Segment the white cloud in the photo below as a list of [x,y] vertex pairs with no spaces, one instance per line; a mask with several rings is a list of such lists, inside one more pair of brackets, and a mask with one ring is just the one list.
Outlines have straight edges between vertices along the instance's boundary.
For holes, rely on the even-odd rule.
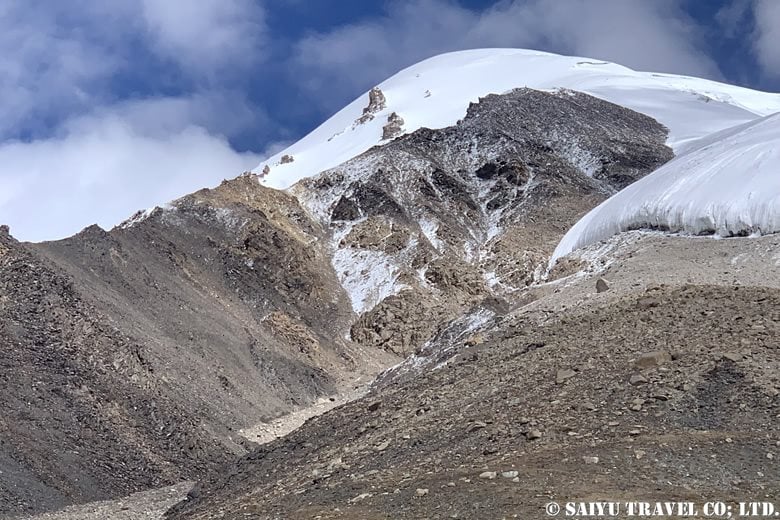
[[673,0],[549,0],[505,1],[481,12],[472,11],[446,0],[413,0],[409,2],[392,4],[385,18],[341,27],[329,32],[312,35],[299,42],[295,64],[297,77],[308,78],[305,88],[319,92],[324,102],[330,103],[339,92],[362,88],[426,57],[450,50],[483,47],[526,47],[611,60],[638,69],[682,73],[712,77],[720,77],[717,66],[707,55],[696,47],[697,29]]
[[257,164],[261,157],[252,153],[237,154],[222,137],[211,135],[201,127],[185,124],[186,118],[180,120],[181,124],[151,132],[147,115],[150,109],[171,108],[166,100],[155,100],[152,106],[137,103],[117,111],[103,110],[93,115],[70,122],[59,137],[30,143],[8,142],[0,145],[0,181],[4,194],[0,199],[0,222],[9,224],[13,235],[21,239],[34,241],[65,237],[95,222],[106,228],[112,227],[139,209],[161,204],[187,193],[235,176]]
[[187,70],[213,74],[241,68],[247,64],[259,61],[261,44],[265,38],[264,11],[256,0],[140,0],[140,12],[148,32],[152,35],[154,50],[163,56],[179,63]]
[[[13,235],[26,240],[61,238],[95,222],[109,228],[140,208],[156,205],[236,175],[260,162],[259,155],[235,152],[224,137],[269,124],[265,111],[251,105],[233,80],[261,58],[265,27],[261,2],[250,0],[114,0],[73,0],[69,2],[6,0],[0,3],[0,140],[0,221],[11,225]],[[186,91],[175,97],[139,97],[131,92],[117,92],[112,84],[125,74],[131,83],[123,89],[132,90],[133,82],[147,79],[139,76],[139,67],[148,66],[149,56],[160,57]]]
[[773,0],[756,0],[753,6],[756,30],[754,35],[753,50],[764,74],[772,78],[780,78],[780,2]]
[[247,130],[271,124],[268,115],[262,107],[251,106],[243,92],[211,90],[203,91],[177,97],[157,97],[119,101],[107,106],[97,107],[87,114],[76,116],[64,122],[61,129],[71,131],[78,127],[92,124],[92,120],[106,118],[120,119],[140,133],[150,137],[164,137],[190,126],[200,126],[217,135],[234,135]]
[[32,9],[28,3],[16,0],[5,0],[0,11],[0,138],[15,131],[20,127],[28,128],[40,125],[69,111],[78,110],[93,101],[106,78],[118,68],[120,62],[103,48],[94,46],[72,34],[57,23],[59,9]]
[[65,117],[111,101],[111,80],[121,73],[132,76],[150,53],[177,67],[179,76],[184,75],[202,88],[225,90],[225,85],[262,60],[266,29],[262,3],[252,0],[115,0],[109,3],[101,0],[73,0],[69,2],[49,2],[14,0],[0,2],[0,139],[23,132],[39,134]]
[[526,3],[515,2],[506,13],[492,13],[497,19],[485,28],[494,31],[494,23],[507,17],[524,21],[524,29],[537,42],[549,42],[551,47],[565,53],[594,57],[616,62],[640,70],[679,73],[711,77],[720,75],[714,62],[694,44],[699,36],[695,23],[687,18],[676,2],[668,0],[657,0],[650,2],[643,0],[600,0],[596,1],[578,0],[561,1],[557,0],[539,0]]

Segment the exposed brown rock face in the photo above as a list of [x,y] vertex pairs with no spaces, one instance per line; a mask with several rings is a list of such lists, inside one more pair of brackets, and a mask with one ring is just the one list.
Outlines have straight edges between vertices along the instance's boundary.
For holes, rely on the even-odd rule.
[[388,116],[387,123],[383,127],[383,132],[382,139],[385,140],[391,139],[400,135],[403,131],[404,119],[395,112],[393,112]]
[[362,115],[355,121],[355,125],[363,124],[374,119],[376,113],[380,112],[386,108],[386,99],[382,90],[378,87],[373,87],[369,92],[369,101],[368,106],[364,107]]

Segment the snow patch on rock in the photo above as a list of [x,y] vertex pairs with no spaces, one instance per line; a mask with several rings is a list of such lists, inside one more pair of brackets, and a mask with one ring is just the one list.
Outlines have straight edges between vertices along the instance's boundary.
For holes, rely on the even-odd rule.
[[435,337],[424,344],[417,352],[398,364],[386,370],[378,376],[375,384],[381,385],[385,382],[400,378],[405,375],[418,373],[422,370],[429,369],[435,370],[444,367],[452,361],[463,347],[465,340],[481,331],[496,315],[492,310],[481,307],[452,321]]
[[427,217],[421,217],[418,222],[421,230],[423,234],[435,249],[440,252],[444,250],[446,246],[443,241],[438,238],[437,231],[439,227],[439,223]]
[[247,223],[247,219],[238,217],[234,212],[227,208],[217,208],[214,212],[214,216],[217,222],[218,222],[223,226],[228,229],[236,230],[241,228]]
[[354,313],[361,314],[370,310],[388,296],[395,294],[408,286],[398,280],[403,268],[410,261],[409,254],[415,250],[419,241],[415,236],[411,238],[405,248],[394,254],[358,248],[343,244],[343,240],[355,226],[366,219],[361,219],[354,222],[345,223],[335,230],[332,241],[333,252],[331,260],[332,265],[342,286],[349,297]]
[[399,270],[390,260],[387,255],[380,252],[355,249],[350,247],[344,247],[335,251],[332,259],[332,263],[341,283],[349,297],[354,311],[359,314],[369,310],[386,297],[396,293],[400,288],[396,283]]
[[121,229],[127,229],[136,225],[145,220],[151,216],[156,207],[152,207],[144,210],[140,210],[132,215],[131,217],[124,221],[120,223],[117,227]]
[[567,143],[561,143],[556,147],[560,154],[564,158],[576,168],[583,172],[587,177],[592,177],[598,172],[602,165],[601,161],[586,150],[582,148],[576,142],[572,141]]
[[161,206],[156,206],[144,210],[140,210],[135,213],[129,218],[117,225],[114,229],[127,229],[139,224],[149,218],[158,211],[163,212],[168,212],[176,210],[175,206],[170,203],[167,203]]

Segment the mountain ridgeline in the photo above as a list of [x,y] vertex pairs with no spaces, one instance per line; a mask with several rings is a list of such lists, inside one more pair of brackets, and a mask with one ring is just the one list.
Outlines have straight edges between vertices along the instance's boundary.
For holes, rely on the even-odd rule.
[[109,498],[184,480],[218,481],[225,464],[237,457],[256,460],[255,446],[242,437],[240,430],[277,417],[344,388],[362,375],[365,379],[415,353],[459,322],[467,329],[472,316],[496,317],[509,311],[519,292],[537,282],[558,240],[579,217],[612,194],[668,161],[674,154],[665,144],[667,129],[649,117],[579,92],[522,89],[486,97],[471,105],[457,125],[437,130],[423,128],[371,149],[341,165],[304,180],[285,192],[263,187],[255,175],[243,175],[137,216],[108,232],[94,225],[68,239],[38,244],[20,243],[4,232],[0,238],[0,361],[6,368],[0,381],[3,442],[0,446],[0,512],[39,512],[73,503]]

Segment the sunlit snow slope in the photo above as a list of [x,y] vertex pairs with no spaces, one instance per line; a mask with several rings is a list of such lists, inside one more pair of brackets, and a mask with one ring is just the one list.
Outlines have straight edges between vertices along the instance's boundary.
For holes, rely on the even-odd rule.
[[[675,75],[638,72],[616,64],[584,58],[563,56],[536,51],[513,49],[482,49],[445,54],[423,61],[396,74],[379,85],[386,98],[386,107],[365,123],[356,123],[368,101],[368,94],[361,96],[302,139],[258,166],[258,174],[268,165],[269,173],[263,180],[268,186],[284,189],[300,179],[337,165],[382,142],[382,128],[393,111],[404,119],[403,132],[408,133],[421,127],[440,128],[451,125],[464,116],[468,104],[490,93],[502,93],[514,88],[525,87],[548,90],[560,88],[579,90],[649,115],[670,128],[669,144],[678,154],[690,149],[703,136],[780,111],[780,95],[760,92],[707,80]],[[284,155],[290,156],[293,162],[281,163]]]
[[655,228],[693,234],[715,234],[721,236],[761,234],[780,232],[780,113],[720,133],[702,140],[702,146],[674,159],[657,170],[624,189],[588,213],[566,234],[555,251],[552,261],[578,248],[607,238],[622,231],[644,228]]

